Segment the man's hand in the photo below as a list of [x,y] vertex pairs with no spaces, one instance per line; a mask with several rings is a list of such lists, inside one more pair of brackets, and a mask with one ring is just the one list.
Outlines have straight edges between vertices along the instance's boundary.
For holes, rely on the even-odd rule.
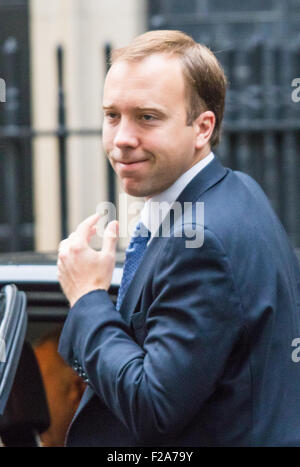
[[98,289],[103,289],[108,290],[110,285],[115,264],[116,245],[118,238],[118,222],[114,221],[110,222],[105,230],[103,238],[102,250],[98,252],[94,250],[88,245],[91,238],[96,232],[96,224],[99,219],[99,214],[94,214],[83,221],[71,235],[60,243],[57,266],[58,266],[58,278],[63,291],[70,303],[71,308],[80,297],[93,290]]

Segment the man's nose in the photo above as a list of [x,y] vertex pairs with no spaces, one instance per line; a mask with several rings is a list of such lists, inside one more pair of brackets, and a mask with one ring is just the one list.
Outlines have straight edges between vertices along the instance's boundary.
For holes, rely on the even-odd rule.
[[135,148],[139,145],[139,141],[136,129],[134,124],[124,119],[125,120],[122,119],[119,124],[118,127],[116,134],[115,133],[114,144],[119,148]]

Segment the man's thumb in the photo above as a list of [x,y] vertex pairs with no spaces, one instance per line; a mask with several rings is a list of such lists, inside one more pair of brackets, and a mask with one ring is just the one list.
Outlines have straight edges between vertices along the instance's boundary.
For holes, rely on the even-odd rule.
[[114,220],[109,223],[106,228],[104,232],[103,239],[102,248],[102,252],[106,252],[108,253],[115,252],[117,243],[118,241],[119,229],[119,225],[118,221]]

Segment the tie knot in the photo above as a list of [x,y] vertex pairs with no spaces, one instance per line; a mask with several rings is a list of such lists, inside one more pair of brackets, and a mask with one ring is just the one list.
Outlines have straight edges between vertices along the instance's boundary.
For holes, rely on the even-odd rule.
[[137,225],[134,231],[132,238],[134,242],[139,241],[148,241],[150,237],[150,232],[140,220]]

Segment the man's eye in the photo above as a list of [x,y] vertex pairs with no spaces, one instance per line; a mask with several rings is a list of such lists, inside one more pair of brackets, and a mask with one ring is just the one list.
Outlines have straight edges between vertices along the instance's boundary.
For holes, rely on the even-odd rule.
[[106,118],[111,119],[115,119],[117,118],[117,114],[112,112],[108,112],[110,113],[106,113],[105,116]]
[[153,115],[147,114],[142,115],[141,117],[144,121],[148,121],[155,120],[155,117]]

